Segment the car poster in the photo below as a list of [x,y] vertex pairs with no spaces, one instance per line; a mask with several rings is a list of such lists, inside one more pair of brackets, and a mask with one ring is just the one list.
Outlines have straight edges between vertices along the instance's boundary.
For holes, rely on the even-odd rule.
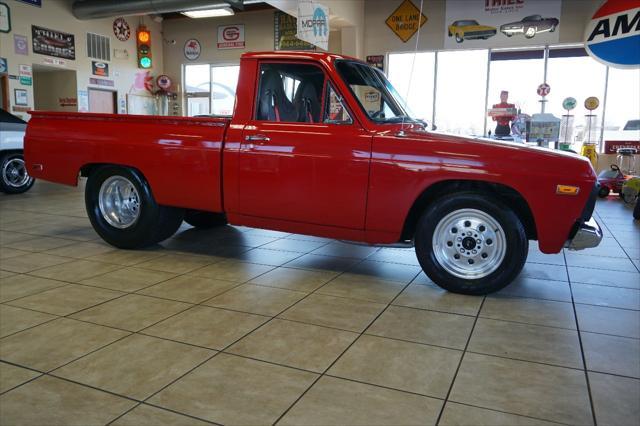
[[538,46],[558,42],[561,8],[561,0],[447,0],[446,5],[445,43],[444,47],[448,49],[490,48],[511,47],[533,45]]
[[32,44],[33,52],[39,54],[62,58],[71,60],[75,60],[75,35],[32,25]]

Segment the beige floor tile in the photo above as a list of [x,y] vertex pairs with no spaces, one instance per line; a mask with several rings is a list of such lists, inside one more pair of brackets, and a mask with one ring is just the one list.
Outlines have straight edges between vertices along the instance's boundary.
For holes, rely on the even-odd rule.
[[252,279],[275,268],[271,266],[243,262],[239,262],[234,260],[227,260],[225,261],[213,264],[193,272],[193,275],[215,279],[226,280],[241,283]]
[[156,250],[125,250],[120,249],[99,254],[88,257],[87,260],[100,261],[100,262],[117,264],[125,266],[131,266],[146,262],[165,255],[164,251],[160,249]]
[[639,424],[640,418],[640,380],[597,373],[589,372],[589,379],[596,419],[598,424],[610,426]]
[[379,303],[389,303],[394,297],[400,293],[405,286],[405,284],[393,281],[387,281],[375,278],[365,275],[345,273],[318,289],[317,293],[322,294],[350,298]]
[[[575,303],[586,304],[627,309],[640,310],[640,290],[624,288],[610,287],[599,285],[573,284],[572,287]],[[639,280],[640,274],[637,274]]]
[[74,241],[59,238],[47,237],[39,237],[21,241],[15,242],[7,245],[9,247],[27,251],[36,252],[53,249],[60,247],[67,246],[74,243]]
[[441,398],[446,396],[452,381],[461,356],[463,352],[444,348],[364,335],[356,341],[339,359],[330,369],[328,374],[364,382]]
[[544,420],[583,425],[592,424],[592,418],[586,381],[584,371],[513,360],[476,354],[466,353],[452,389],[449,400],[510,413],[539,418]]
[[278,424],[295,426],[300,425],[351,425],[355,426],[420,425],[435,424],[443,401],[436,399],[325,376],[321,378],[283,418]]
[[445,312],[476,316],[482,302],[482,297],[469,296],[451,293],[431,285],[415,284],[411,284],[397,297],[392,304],[396,305]]
[[114,422],[109,424],[115,426],[205,426],[210,425],[210,423],[198,420],[191,417],[183,416],[169,411],[144,404],[141,404]]
[[26,255],[7,259],[4,259],[0,262],[3,269],[9,271],[19,273],[25,273],[34,271],[39,269],[53,266],[71,262],[74,259],[40,253],[31,253]]
[[121,296],[124,293],[92,287],[79,285],[70,284],[63,287],[59,287],[41,292],[37,294],[8,302],[10,305],[34,310],[51,314],[65,316]]
[[517,359],[558,365],[575,368],[583,368],[578,331],[486,319],[480,318],[476,324],[469,345],[468,351]]
[[[16,242],[36,238],[32,235],[22,233],[5,230],[0,230],[0,245],[5,246]],[[0,228],[3,228],[8,225],[9,222],[5,220],[7,213],[4,214],[5,210],[3,205],[3,215],[0,216]],[[21,222],[27,219],[23,217],[16,217],[14,222]]]
[[67,285],[67,283],[28,275],[15,275],[0,279],[0,302],[5,302],[38,293],[50,289]]
[[206,305],[251,313],[262,315],[272,316],[276,315],[306,296],[305,293],[292,291],[276,288],[247,284],[245,284],[213,298],[204,303]]
[[575,317],[573,307],[570,303],[533,299],[501,297],[487,297],[480,313],[480,317],[539,325],[565,328],[570,329],[576,329]]
[[0,396],[0,422],[4,425],[64,425],[73,426],[102,425],[106,424],[134,406],[135,402],[103,392],[51,377],[43,376],[4,395]]
[[353,274],[357,274],[388,281],[393,281],[408,285],[423,270],[418,266],[417,266],[379,261],[374,261],[367,259],[356,265],[348,271]]
[[582,341],[585,358],[588,370],[600,372],[640,378],[640,340],[636,339],[583,332],[581,332]]
[[273,266],[280,266],[294,259],[303,255],[302,253],[288,251],[274,250],[263,248],[255,248],[238,255],[237,258],[247,262]]
[[541,426],[550,426],[558,424],[528,417],[522,416],[460,404],[448,401],[447,402],[440,420],[439,425],[446,426]]
[[180,274],[182,274],[197,270],[213,262],[219,260],[214,258],[209,259],[203,256],[197,256],[178,254],[168,254],[136,265],[136,267]]
[[[250,283],[260,285],[280,288],[297,291],[310,292],[315,290],[337,276],[338,272],[324,271],[312,271],[290,268],[281,267],[266,273],[251,280]],[[304,243],[302,240],[296,242]]]
[[360,259],[345,257],[337,257],[313,254],[307,254],[298,258],[297,258],[286,264],[287,267],[291,267],[303,269],[324,271],[343,272],[351,268],[362,261]]
[[97,255],[114,251],[116,250],[114,247],[104,242],[81,242],[73,241],[73,244],[45,251],[46,255],[47,254],[80,259],[86,258]]
[[76,314],[72,316],[78,319],[125,330],[138,331],[179,312],[186,309],[191,305],[185,303],[132,294],[123,297],[103,304]]
[[240,284],[228,281],[199,277],[192,275],[183,275],[144,289],[138,293],[164,298],[193,303],[199,303],[218,295]]
[[210,360],[150,399],[150,403],[218,423],[233,425],[271,424],[279,418],[313,382],[318,377],[314,374],[230,355],[219,354]]
[[520,276],[513,282],[497,293],[499,295],[551,300],[569,302],[571,302],[571,291],[568,283],[564,281],[554,281],[531,278]]
[[133,292],[175,277],[176,275],[171,273],[146,269],[128,267],[87,279],[81,281],[80,283],[95,286],[115,290],[127,292]]
[[30,254],[30,252],[11,248],[2,246],[0,246],[0,264],[1,266],[1,261],[7,259],[15,257],[22,256]]
[[634,338],[640,338],[640,311],[576,304],[575,307],[581,332],[582,331],[601,333]]
[[350,331],[361,332],[371,323],[380,312],[384,309],[385,305],[357,300],[316,294],[312,294],[289,309],[280,315],[281,318],[323,326],[332,327]]
[[0,281],[6,278],[16,275],[16,273],[0,269]]
[[474,317],[395,306],[389,306],[383,313],[371,326],[366,332],[367,334],[441,346],[449,347],[457,349],[464,349],[474,323]]
[[5,392],[30,380],[40,375],[40,373],[30,370],[2,362],[0,362],[0,394]]
[[52,321],[4,338],[0,340],[0,359],[42,371],[49,371],[110,343],[127,335],[129,333],[100,326],[64,318]]
[[83,260],[75,260],[64,264],[48,267],[31,272],[31,274],[36,276],[70,282],[79,282],[85,279],[104,274],[121,268],[120,266],[98,262],[95,262]]
[[326,370],[357,337],[355,333],[289,321],[275,319],[242,339],[227,350],[228,352],[288,366],[321,373]]
[[56,316],[40,312],[4,305],[0,305],[0,338],[40,324],[56,318]]
[[152,337],[134,334],[67,365],[53,372],[54,375],[81,383],[140,400],[147,398],[216,353],[214,351]]
[[144,334],[156,336],[204,347],[221,350],[228,346],[268,320],[268,317],[202,306],[196,306],[188,310],[165,320],[149,328],[143,330]]

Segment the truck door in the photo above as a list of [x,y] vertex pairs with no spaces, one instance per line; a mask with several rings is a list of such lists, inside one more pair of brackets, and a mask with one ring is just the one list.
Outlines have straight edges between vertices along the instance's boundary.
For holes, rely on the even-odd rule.
[[317,65],[306,62],[262,62],[260,66],[256,104],[253,118],[245,127],[239,154],[238,201],[239,213],[252,216],[354,229],[364,229],[372,136],[357,124],[322,69]]

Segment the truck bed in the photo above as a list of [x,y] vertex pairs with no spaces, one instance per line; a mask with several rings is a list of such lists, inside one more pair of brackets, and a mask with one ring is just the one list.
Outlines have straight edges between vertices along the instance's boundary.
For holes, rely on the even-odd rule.
[[134,167],[140,170],[154,190],[154,196],[158,204],[207,211],[218,212],[223,211],[221,181],[222,151],[230,118],[205,118],[175,117],[32,111],[25,138],[26,142],[25,156],[29,173],[36,178],[69,185],[77,185],[79,173],[95,165],[111,163]]

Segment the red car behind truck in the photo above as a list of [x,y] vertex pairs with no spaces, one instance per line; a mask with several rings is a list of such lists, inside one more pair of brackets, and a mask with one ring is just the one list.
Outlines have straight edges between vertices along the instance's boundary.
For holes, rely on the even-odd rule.
[[597,223],[591,218],[597,193],[596,174],[588,161],[572,154],[520,145],[445,135],[428,131],[424,123],[412,118],[382,72],[355,59],[324,53],[274,52],[242,55],[235,110],[232,118],[200,118],[33,112],[25,137],[28,172],[38,179],[77,186],[79,174],[88,178],[85,194],[87,213],[96,232],[107,242],[119,248],[135,248],[154,244],[173,235],[184,220],[198,228],[232,224],[377,244],[413,243],[422,269],[436,284],[448,290],[468,294],[486,294],[508,285],[520,272],[527,258],[529,240],[537,240],[542,253],[557,253],[564,247],[579,249],[597,246],[603,236]]

